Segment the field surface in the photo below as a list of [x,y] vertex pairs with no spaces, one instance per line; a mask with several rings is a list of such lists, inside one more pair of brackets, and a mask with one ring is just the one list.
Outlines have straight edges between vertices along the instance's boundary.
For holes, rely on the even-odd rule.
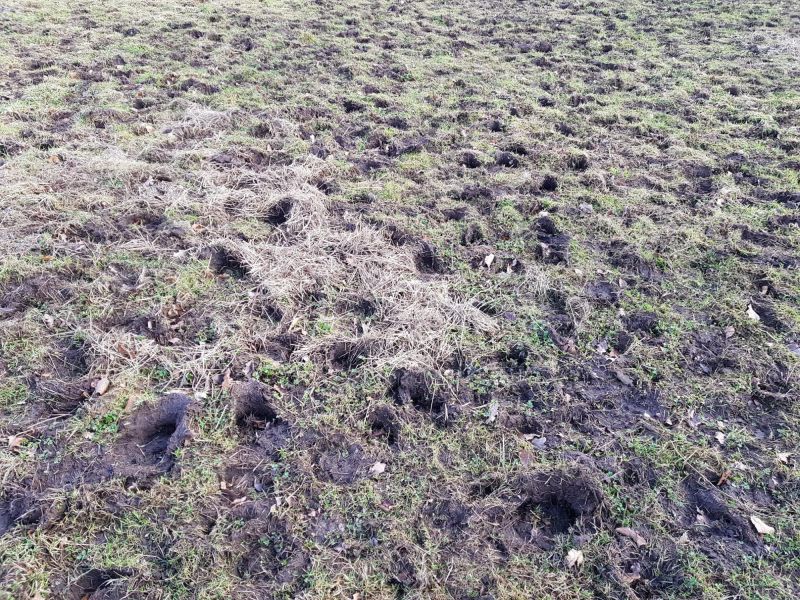
[[310,0],[5,0],[0,12],[0,599],[202,599],[493,600],[611,598],[795,599],[800,587],[800,4],[780,1]]

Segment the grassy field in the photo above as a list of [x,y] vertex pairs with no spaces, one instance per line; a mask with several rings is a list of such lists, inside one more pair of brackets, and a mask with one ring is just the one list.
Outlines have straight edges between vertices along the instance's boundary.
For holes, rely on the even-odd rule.
[[800,588],[800,5],[789,1],[653,0],[533,1],[333,0],[9,0],[0,8],[0,599],[440,599],[471,600],[609,598],[794,599]]

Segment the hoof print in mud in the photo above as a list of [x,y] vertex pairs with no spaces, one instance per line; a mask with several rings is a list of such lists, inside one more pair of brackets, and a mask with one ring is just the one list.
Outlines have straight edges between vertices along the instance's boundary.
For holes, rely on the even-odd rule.
[[420,241],[416,250],[414,258],[415,264],[418,270],[423,273],[434,274],[440,274],[446,271],[445,265],[436,247],[425,240]]
[[241,432],[247,433],[262,429],[276,420],[277,414],[270,404],[270,391],[267,386],[255,381],[241,383],[235,383],[231,390],[231,394],[234,404],[235,423]]
[[328,359],[332,368],[336,370],[348,370],[356,368],[364,362],[369,356],[369,345],[362,341],[340,341],[333,344],[328,352]]
[[372,411],[368,418],[371,434],[374,438],[383,439],[391,446],[396,445],[399,440],[400,426],[395,415],[393,410],[388,406],[379,406]]
[[741,542],[745,547],[745,551],[760,548],[763,544],[754,531],[749,521],[726,504],[713,489],[706,488],[693,481],[687,484],[688,508],[689,514],[688,523],[694,526],[695,530],[700,534],[723,540]]
[[332,439],[322,438],[317,445],[316,455],[316,471],[320,479],[339,485],[349,485],[360,479],[366,475],[368,466],[373,463],[365,453],[362,447],[358,444],[349,442],[340,435],[335,435]]
[[274,226],[278,227],[286,223],[291,216],[292,210],[295,202],[290,198],[283,198],[271,206],[267,211],[265,217],[266,222]]
[[238,557],[235,563],[236,575],[243,579],[258,582],[276,582],[280,584],[298,584],[309,564],[309,560],[299,543],[282,521],[267,515],[265,510],[263,515],[244,514],[245,523],[241,529],[232,534],[231,541],[237,550]]
[[37,394],[44,398],[46,404],[51,408],[56,411],[64,413],[70,413],[75,411],[87,401],[92,395],[94,388],[90,379],[82,379],[71,381],[49,380],[41,380],[35,383],[35,390]]
[[520,537],[540,547],[549,548],[552,544],[552,536],[567,533],[572,529],[592,528],[596,524],[603,501],[603,496],[598,486],[579,472],[558,472],[536,474],[524,480],[521,486],[523,500],[516,512],[518,521],[515,525],[515,529]]
[[69,588],[66,598],[70,600],[116,600],[129,597],[128,592],[127,579],[133,575],[133,571],[129,569],[106,569],[92,568],[80,575]]
[[546,263],[555,264],[563,263],[566,264],[569,262],[569,252],[570,236],[560,231],[551,217],[545,216],[541,216],[536,222],[534,229],[538,244],[536,249],[536,253],[539,259]]
[[467,527],[470,514],[470,510],[464,505],[457,500],[449,499],[446,499],[433,502],[427,507],[424,512],[434,527],[452,534],[456,534]]
[[35,503],[35,497],[27,494],[3,498],[0,502],[0,537],[14,527],[18,525],[23,526],[31,526],[36,525],[41,521],[43,514],[42,508]]
[[237,279],[241,279],[247,276],[249,268],[240,256],[228,249],[220,246],[215,246],[205,250],[201,254],[201,258],[207,258],[209,262],[209,270],[216,275],[227,275]]
[[257,455],[256,463],[262,462],[266,458],[270,460],[277,460],[281,449],[285,448],[289,443],[292,432],[291,425],[278,417],[277,413],[270,403],[270,388],[259,382],[252,381],[244,383],[236,383],[230,392],[234,403],[235,422],[240,434]]
[[148,475],[168,472],[174,464],[175,460],[174,454],[192,434],[189,428],[189,412],[192,401],[189,397],[179,393],[172,393],[165,396],[158,404],[141,406],[121,427],[122,438],[116,456],[120,473],[126,476]]
[[420,411],[430,414],[436,424],[443,425],[447,423],[455,416],[452,409],[447,404],[441,393],[435,389],[432,375],[404,369],[398,369],[393,373],[390,394],[396,404],[401,405],[410,404]]

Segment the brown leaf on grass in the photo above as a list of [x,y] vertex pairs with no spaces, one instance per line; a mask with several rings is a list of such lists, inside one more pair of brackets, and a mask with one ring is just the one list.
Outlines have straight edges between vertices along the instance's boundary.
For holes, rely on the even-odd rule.
[[535,458],[534,455],[531,451],[523,449],[519,451],[519,456],[522,466],[527,467],[534,463]]
[[224,373],[223,376],[221,387],[223,391],[230,391],[233,386],[233,380],[231,377],[231,373],[230,368],[227,368]]
[[14,435],[10,435],[7,439],[9,449],[14,450],[22,446],[27,440],[25,437],[21,436]]
[[758,533],[764,535],[775,535],[775,528],[767,524],[757,516],[751,514],[750,520],[753,525]]
[[632,386],[634,382],[633,379],[626,374],[622,371],[618,369],[615,370],[615,375],[618,380],[626,386]]
[[567,554],[565,559],[566,563],[569,568],[579,568],[584,562],[585,558],[583,552],[580,550],[574,549],[570,549]]
[[105,377],[97,381],[94,389],[95,393],[101,396],[108,392],[111,384],[110,380]]
[[619,534],[632,540],[640,547],[646,545],[647,543],[646,539],[633,529],[626,527],[618,527],[615,531]]
[[497,400],[493,400],[490,404],[487,419],[486,418],[487,423],[492,423],[496,421],[499,411],[499,403]]

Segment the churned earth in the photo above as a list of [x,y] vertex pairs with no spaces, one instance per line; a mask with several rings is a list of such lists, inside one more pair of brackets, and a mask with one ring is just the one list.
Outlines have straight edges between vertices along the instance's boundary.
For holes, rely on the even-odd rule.
[[800,250],[800,5],[789,1],[639,0],[546,1],[322,0],[12,0],[0,8],[0,599],[350,599],[795,598],[800,591]]

